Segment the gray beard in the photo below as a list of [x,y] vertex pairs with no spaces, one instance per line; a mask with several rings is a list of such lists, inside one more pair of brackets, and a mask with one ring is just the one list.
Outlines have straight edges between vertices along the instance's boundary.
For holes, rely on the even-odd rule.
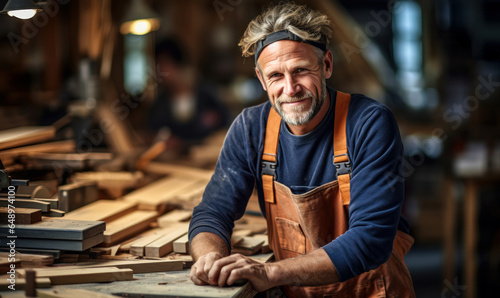
[[282,99],[280,100],[281,97],[277,98],[275,103],[273,107],[280,116],[288,125],[292,125],[296,126],[303,125],[307,123],[313,119],[319,112],[325,101],[327,92],[326,89],[326,81],[322,80],[321,93],[319,94],[319,98],[316,98],[312,92],[308,91],[299,97],[294,97],[291,99],[298,100],[306,98],[311,98],[311,105],[308,110],[304,111],[302,107],[294,107],[290,112],[286,113],[282,108],[281,104],[284,100]]

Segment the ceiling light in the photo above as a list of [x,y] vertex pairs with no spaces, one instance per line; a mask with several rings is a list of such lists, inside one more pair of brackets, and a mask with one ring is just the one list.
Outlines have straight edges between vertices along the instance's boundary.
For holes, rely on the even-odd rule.
[[126,34],[143,35],[158,29],[160,24],[158,15],[153,11],[141,0],[132,0],[132,4],[127,11],[123,19],[122,23],[120,27],[120,31],[122,34]]
[[1,13],[6,13],[10,16],[16,17],[22,19],[27,19],[31,18],[35,15],[37,11],[42,9],[31,0],[9,0],[5,6]]

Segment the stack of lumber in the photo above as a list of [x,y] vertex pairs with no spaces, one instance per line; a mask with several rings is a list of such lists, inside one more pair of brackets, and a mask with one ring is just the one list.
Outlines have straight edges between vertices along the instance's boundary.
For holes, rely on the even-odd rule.
[[[5,235],[14,235],[18,237],[15,240],[16,248],[49,249],[75,251],[84,251],[102,242],[104,238],[105,223],[101,221],[87,221],[52,218],[45,218],[39,222],[27,225],[16,225],[14,230],[10,229],[8,225],[0,225],[0,234]],[[1,241],[0,246],[7,247],[7,242]]]
[[[8,194],[7,189],[2,189],[0,192],[0,207],[4,207],[6,209],[0,209],[0,218],[8,217],[8,206],[13,206],[20,211],[16,211],[16,223],[33,223],[40,220],[38,216],[38,211],[40,211],[42,216],[60,217],[64,216],[64,211],[59,210],[59,199],[51,197],[51,194],[47,187],[40,185],[35,186],[17,186],[15,192],[15,198],[9,197]],[[24,221],[29,221],[27,222],[20,222],[17,220]],[[3,220],[1,223],[5,223]]]
[[270,250],[268,241],[268,237],[265,233],[267,228],[265,217],[246,214],[240,220],[236,222],[233,234],[231,239],[232,249],[232,253],[238,253],[249,256],[261,253],[268,253]]

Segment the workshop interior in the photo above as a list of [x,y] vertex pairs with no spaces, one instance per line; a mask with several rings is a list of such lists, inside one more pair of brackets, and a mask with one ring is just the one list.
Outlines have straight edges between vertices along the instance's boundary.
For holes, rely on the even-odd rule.
[[[201,200],[231,123],[243,109],[269,100],[255,73],[253,57],[242,57],[238,43],[250,20],[277,1],[251,0],[0,0],[0,219],[1,296],[16,295],[54,295],[58,291],[74,297],[92,297],[93,293],[127,295],[207,296],[189,280],[190,255],[187,233],[192,210]],[[399,176],[378,178],[405,180],[405,198],[402,214],[407,218],[415,243],[405,258],[418,297],[494,297],[500,278],[500,35],[500,0],[295,0],[325,13],[332,22],[334,38],[329,48],[333,54],[333,74],[326,84],[343,92],[364,94],[386,105],[396,117],[404,147],[404,166]],[[232,250],[267,261],[270,254],[265,221],[255,194],[250,198],[245,215],[235,223]],[[212,297],[244,297],[249,285],[213,289]],[[11,289],[14,269],[16,290]]]

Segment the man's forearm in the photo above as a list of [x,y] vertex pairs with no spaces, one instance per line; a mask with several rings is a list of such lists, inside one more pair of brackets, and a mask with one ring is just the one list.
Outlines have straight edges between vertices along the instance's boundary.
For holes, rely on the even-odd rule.
[[203,232],[196,235],[192,240],[190,244],[190,253],[195,262],[202,256],[212,252],[218,253],[222,257],[229,255],[229,252],[226,244],[224,240],[223,240],[218,236],[212,233],[207,232]]
[[271,284],[276,285],[314,286],[323,285],[339,282],[339,277],[336,269],[326,252],[321,248],[306,255],[302,255],[292,258],[283,260],[273,263],[267,263],[268,267],[266,271]]

